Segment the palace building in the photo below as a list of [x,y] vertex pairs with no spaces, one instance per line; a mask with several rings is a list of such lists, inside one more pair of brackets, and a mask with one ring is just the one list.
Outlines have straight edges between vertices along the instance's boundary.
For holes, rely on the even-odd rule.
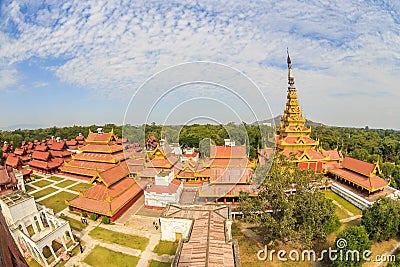
[[125,161],[125,158],[122,145],[117,144],[118,137],[114,134],[113,130],[107,134],[103,132],[102,128],[99,128],[96,134],[89,130],[89,134],[85,141],[85,145],[78,147],[78,153],[72,155],[70,162],[64,162],[63,166],[60,168],[63,173],[75,175],[73,177],[89,178],[89,179],[104,171],[108,170]]
[[306,127],[306,118],[303,116],[298,99],[297,92],[295,85],[290,56],[288,55],[287,59],[288,69],[288,85],[289,83],[286,105],[283,115],[280,120],[280,124],[277,130],[276,143],[277,149],[279,153],[282,153],[293,161],[297,163],[300,168],[305,169],[312,169],[319,172],[324,170],[326,163],[338,163],[342,160],[342,156],[340,152],[336,150],[329,151],[325,151],[321,148],[318,140],[315,140],[310,137],[311,131],[311,127]]
[[88,182],[95,185],[93,187],[81,193],[76,197],[65,202],[75,211],[93,213],[99,216],[108,216],[113,222],[142,195],[143,191],[133,178],[126,163],[122,145],[117,144],[118,137],[112,131],[104,134],[100,127],[96,133],[89,131],[89,135],[85,140],[86,145],[78,148],[80,152],[72,156],[71,162],[65,162],[61,169],[65,174],[72,174],[76,177],[84,177],[91,180]]

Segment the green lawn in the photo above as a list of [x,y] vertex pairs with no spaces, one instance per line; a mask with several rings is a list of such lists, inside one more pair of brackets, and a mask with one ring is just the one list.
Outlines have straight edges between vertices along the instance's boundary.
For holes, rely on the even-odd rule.
[[63,188],[71,185],[75,183],[76,183],[76,181],[70,180],[65,180],[65,181],[55,184],[55,186]]
[[54,183],[46,180],[39,180],[39,181],[32,183],[34,185],[39,187],[43,187],[47,186],[51,184],[52,184]]
[[67,216],[63,215],[64,216],[59,216],[63,219],[69,221],[70,227],[75,230],[80,231],[81,231],[87,227],[87,225],[82,223],[81,221],[71,218]]
[[29,258],[25,258],[27,263],[29,267],[42,267],[42,265],[41,265],[34,260],[35,259]]
[[170,267],[171,265],[171,263],[167,262],[161,262],[154,260],[150,260],[149,263],[148,267]]
[[38,199],[42,197],[50,194],[57,191],[58,190],[52,187],[48,187],[45,189],[43,189],[32,194],[36,200],[37,199]]
[[118,252],[96,245],[90,254],[82,261],[92,266],[100,267],[104,266],[105,267],[115,267],[132,266],[136,266],[138,262],[139,258],[122,253]]
[[330,190],[324,190],[320,191],[325,195],[326,198],[331,199],[336,201],[346,209],[355,215],[361,215],[362,213],[362,211],[358,208],[349,202],[332,191]]
[[73,186],[68,189],[71,190],[79,192],[84,191],[85,191],[90,188],[94,186],[93,185],[88,183],[80,183],[78,184]]
[[46,179],[49,179],[57,182],[63,180],[65,179],[60,177],[55,176],[51,176]]
[[75,197],[77,195],[67,192],[60,192],[60,193],[40,201],[41,204],[46,206],[47,207],[53,209],[54,213],[57,213],[67,207],[66,203],[65,205],[65,200],[69,200]]
[[154,249],[153,252],[159,255],[163,255],[166,254],[171,255],[175,255],[178,246],[178,242],[165,241],[161,240],[160,241]]
[[32,177],[36,179],[35,180],[43,178],[44,177],[36,174],[31,174],[31,179]]
[[26,192],[29,193],[35,190],[36,190],[36,189],[28,185],[25,185]]
[[115,243],[124,246],[143,251],[149,243],[149,239],[145,237],[138,236],[120,233],[99,227],[97,227],[90,231],[89,234],[90,236],[96,239],[97,239],[110,243]]

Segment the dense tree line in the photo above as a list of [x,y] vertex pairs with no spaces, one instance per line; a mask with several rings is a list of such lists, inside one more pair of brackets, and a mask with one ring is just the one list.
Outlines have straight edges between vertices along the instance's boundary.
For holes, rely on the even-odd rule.
[[84,126],[58,127],[44,128],[46,129],[24,130],[19,129],[12,131],[0,131],[0,141],[12,141],[15,147],[19,147],[23,141],[43,140],[52,136],[67,139],[75,138],[80,133],[87,136],[90,128],[94,132],[98,128],[103,128],[103,132],[109,132],[112,128],[116,134],[121,137],[126,137],[131,142],[138,142],[143,145],[146,138],[150,135],[155,136],[158,140],[162,138],[166,139],[170,143],[178,143],[184,147],[198,147],[202,143],[212,143],[218,145],[224,145],[224,139],[230,138],[235,141],[237,145],[248,144],[248,153],[252,158],[256,158],[257,149],[263,147],[267,139],[262,136],[273,136],[274,129],[270,127],[253,125],[229,123],[225,125],[215,125],[211,124],[201,125],[197,124],[181,126],[177,125],[169,126],[163,126],[153,123],[140,126],[127,125],[124,127],[112,124]]

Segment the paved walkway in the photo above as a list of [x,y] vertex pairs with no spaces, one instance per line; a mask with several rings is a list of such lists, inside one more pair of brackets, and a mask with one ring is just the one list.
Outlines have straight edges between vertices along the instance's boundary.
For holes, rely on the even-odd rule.
[[[73,233],[84,242],[84,249],[83,253],[78,252],[78,254],[70,259],[64,266],[89,266],[82,261],[89,255],[95,246],[99,245],[108,249],[127,254],[132,256],[139,257],[139,261],[137,266],[143,267],[147,267],[150,260],[154,260],[162,262],[172,262],[174,256],[168,255],[164,255],[160,256],[152,252],[161,239],[161,229],[155,230],[153,224],[158,218],[139,215],[137,214],[144,206],[144,197],[142,196],[138,201],[131,206],[113,225],[107,225],[103,224],[99,221],[94,222],[88,219],[89,225],[81,231],[73,230]],[[121,233],[142,236],[148,238],[149,242],[144,251],[123,246],[113,243],[108,243],[92,238],[88,233],[96,227],[100,227]],[[44,178],[37,179],[36,181],[40,181],[44,180],[52,183],[43,187],[36,186],[31,183],[27,184],[35,189],[28,194],[33,194],[49,187],[54,188],[58,190],[35,200],[38,202],[62,192],[66,192],[78,194],[78,192],[68,189],[80,183],[85,183],[85,181],[79,179],[57,174],[53,175],[64,179],[57,181],[49,179],[50,175],[40,175]],[[63,213],[69,217],[80,221],[81,216],[71,212],[66,208],[57,213],[59,214]],[[58,187],[57,184],[67,180],[72,180],[74,183],[65,187]]]

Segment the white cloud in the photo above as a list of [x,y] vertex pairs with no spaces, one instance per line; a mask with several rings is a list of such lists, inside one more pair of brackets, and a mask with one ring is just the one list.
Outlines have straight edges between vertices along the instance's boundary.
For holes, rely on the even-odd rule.
[[[281,112],[282,97],[285,92],[286,74],[284,70],[286,47],[290,48],[301,98],[310,102],[319,94],[328,96],[330,92],[351,92],[355,94],[361,90],[367,95],[385,91],[393,95],[398,94],[394,76],[399,70],[400,44],[400,9],[398,1],[349,1],[345,0],[305,1],[203,1],[198,2],[170,1],[122,1],[121,5],[112,1],[92,1],[46,2],[38,3],[11,1],[2,5],[1,10],[0,57],[9,65],[20,63],[33,57],[63,59],[62,63],[50,67],[61,80],[86,88],[91,88],[109,96],[126,97],[150,75],[172,65],[193,60],[211,60],[232,65],[252,77],[270,99],[276,112]],[[2,70],[12,72],[0,86],[4,88],[17,83],[15,68]],[[388,95],[384,99],[393,105],[394,98]],[[366,100],[361,105],[372,105],[373,101]],[[333,102],[339,96],[330,94]],[[325,115],[335,123],[333,115]],[[393,112],[400,112],[399,107],[395,107]]]

